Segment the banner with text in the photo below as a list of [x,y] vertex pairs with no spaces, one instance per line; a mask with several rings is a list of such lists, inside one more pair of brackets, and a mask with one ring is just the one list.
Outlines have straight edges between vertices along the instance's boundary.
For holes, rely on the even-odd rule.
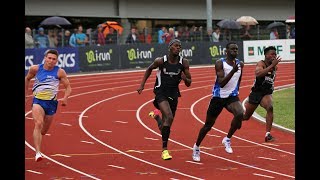
[[277,40],[265,40],[245,41],[243,43],[243,51],[245,63],[252,63],[257,62],[264,59],[264,48],[268,47],[269,46],[275,46],[277,52],[275,53],[281,57],[283,61],[294,61],[295,59],[295,39],[281,39]]

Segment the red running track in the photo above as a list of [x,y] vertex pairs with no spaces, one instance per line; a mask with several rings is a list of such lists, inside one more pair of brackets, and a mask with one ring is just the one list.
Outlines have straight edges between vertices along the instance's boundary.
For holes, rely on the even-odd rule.
[[[208,133],[201,146],[201,163],[192,162],[192,147],[203,124],[215,77],[213,66],[190,68],[193,81],[192,85],[188,89],[182,82],[180,88],[182,93],[173,125],[168,146],[174,159],[165,162],[161,158],[161,137],[155,121],[147,115],[149,111],[154,109],[152,102],[154,96],[152,90],[155,79],[155,70],[146,83],[144,92],[139,95],[136,90],[140,84],[144,71],[75,75],[69,77],[72,87],[72,94],[66,107],[59,106],[56,116],[47,135],[43,136],[42,151],[46,158],[39,162],[34,162],[34,153],[32,134],[34,125],[30,114],[31,106],[31,97],[28,97],[25,122],[25,180],[62,179],[110,179],[114,180],[123,179],[137,180],[146,179],[158,180],[207,179],[239,180],[258,179],[295,179],[295,134],[275,128],[272,129],[272,133],[277,139],[274,143],[264,143],[265,124],[252,119],[243,123],[242,128],[235,133],[232,139],[233,154],[227,154],[221,142],[229,128],[232,116],[225,109],[219,116],[212,130]],[[295,63],[280,63],[275,86],[295,85]],[[254,72],[255,66],[245,64],[240,91],[241,102],[247,97],[254,79]],[[60,92],[59,99],[64,94]]]

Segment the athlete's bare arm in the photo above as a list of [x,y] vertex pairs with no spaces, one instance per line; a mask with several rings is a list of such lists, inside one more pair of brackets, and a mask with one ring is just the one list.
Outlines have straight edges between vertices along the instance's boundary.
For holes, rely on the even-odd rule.
[[183,65],[185,70],[184,71],[183,73],[182,71],[181,77],[187,87],[189,87],[190,86],[192,81],[191,79],[191,75],[189,69],[189,61],[187,59],[183,59]]
[[155,69],[159,67],[163,62],[162,57],[159,57],[155,59],[149,66],[146,70],[142,80],[140,86],[137,90],[138,93],[141,94],[144,88],[144,86],[147,80],[151,74],[153,69]]
[[29,84],[31,79],[34,78],[39,68],[39,66],[37,65],[32,65],[29,70],[25,78],[25,98],[26,98],[28,94],[28,90]]
[[64,96],[61,101],[63,106],[66,106],[67,104],[68,97],[70,96],[71,92],[71,86],[66,74],[65,70],[64,70],[60,68],[58,72],[58,76],[60,80],[60,84],[61,83],[64,85],[65,89]]
[[232,77],[234,73],[238,71],[239,65],[234,63],[233,68],[227,76],[224,76],[223,63],[221,59],[220,61],[220,59],[216,61],[215,66],[216,73],[217,77],[217,80],[220,85],[220,87],[222,87],[223,88],[229,81]]

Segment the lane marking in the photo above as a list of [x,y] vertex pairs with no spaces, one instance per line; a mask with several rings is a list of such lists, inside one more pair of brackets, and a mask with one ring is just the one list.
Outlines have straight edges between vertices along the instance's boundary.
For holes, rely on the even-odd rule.
[[144,137],[144,139],[157,141],[158,140],[160,140],[155,138]]
[[253,175],[260,176],[268,178],[275,178],[273,176],[269,176],[261,174],[255,173],[253,173]]
[[117,123],[121,123],[124,124],[129,122],[123,121],[114,121]]
[[56,156],[59,157],[57,156],[64,157],[70,157],[72,156],[61,154],[53,154],[55,155],[50,155],[54,157]]
[[86,141],[81,141],[81,142],[90,144],[94,144],[94,142]]
[[257,158],[270,160],[278,160],[276,159],[264,157],[259,157],[261,156],[257,157]]
[[128,150],[125,152],[131,152],[142,153],[140,154],[144,153],[144,152],[136,150]]
[[60,123],[61,125],[68,126],[73,126],[70,124],[64,123]]
[[191,161],[187,160],[188,161],[184,161],[186,162],[195,164],[202,165],[203,163]]
[[222,136],[211,134],[207,134],[207,136],[220,137]]
[[108,165],[108,166],[120,169],[126,169],[124,167],[113,165]]
[[105,130],[100,130],[98,131],[110,133],[113,131]]
[[37,174],[43,174],[43,173],[31,170],[26,170],[26,171]]

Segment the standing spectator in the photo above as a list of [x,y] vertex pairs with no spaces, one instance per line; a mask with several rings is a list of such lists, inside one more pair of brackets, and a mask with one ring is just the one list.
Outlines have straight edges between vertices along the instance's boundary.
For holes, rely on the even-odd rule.
[[106,36],[106,44],[116,44],[118,39],[118,30],[117,32],[114,28],[110,27],[109,30],[109,32]]
[[83,29],[82,25],[79,25],[78,28],[78,30],[76,34],[75,35],[76,43],[76,47],[82,47],[87,46],[85,45],[89,42],[88,39],[87,35],[84,32],[83,34]]
[[73,31],[73,33],[70,37],[69,41],[69,45],[72,47],[76,47],[77,46],[76,39],[76,35],[78,30],[76,27]]
[[204,33],[203,41],[208,42],[213,42],[213,38],[212,33],[213,35],[212,30],[213,29],[207,29],[207,33],[205,35]]
[[45,48],[49,47],[49,41],[48,37],[44,32],[44,28],[40,27],[38,30],[38,33],[35,38],[35,44],[36,44],[38,48]]
[[185,26],[183,32],[182,31],[182,36],[181,41],[186,42],[190,42],[190,38],[191,40],[190,36],[189,27],[187,26]]
[[271,32],[270,33],[270,40],[272,40],[279,39],[279,34],[276,28],[272,28]]
[[96,42],[95,42],[97,46],[104,46],[106,44],[105,37],[103,33],[103,28],[101,24],[100,23],[97,27],[97,33],[95,34]]
[[214,33],[213,31],[212,36],[213,42],[219,42],[220,36],[220,28],[216,27],[218,28],[215,28]]
[[151,44],[152,38],[150,33],[147,28],[146,26],[140,34],[139,32],[139,39],[141,43],[144,43]]
[[244,29],[245,30],[240,31],[242,32],[240,36],[241,40],[249,40],[253,38],[253,35],[250,34],[250,25],[246,25]]
[[28,27],[26,27],[25,32],[25,46],[26,50],[28,48],[34,48],[34,40],[31,34],[31,29]]
[[57,35],[56,35],[54,30],[53,29],[49,29],[51,30],[48,30],[48,34],[49,46],[51,48],[56,48],[58,44],[58,42]]
[[173,28],[169,28],[169,32],[168,33],[164,33],[162,36],[162,37],[167,45],[168,44],[169,44],[170,41],[174,39],[175,39],[174,29]]
[[137,29],[134,27],[131,28],[131,34],[130,32],[126,39],[126,43],[129,44],[140,43],[140,40],[139,42],[137,31],[136,33]]
[[65,30],[64,35],[64,45],[65,47],[69,47],[69,44],[71,33],[69,30]]
[[161,44],[165,43],[164,39],[161,37],[165,34],[164,33],[168,32],[167,31],[165,26],[162,26],[160,30],[158,32],[158,43]]

